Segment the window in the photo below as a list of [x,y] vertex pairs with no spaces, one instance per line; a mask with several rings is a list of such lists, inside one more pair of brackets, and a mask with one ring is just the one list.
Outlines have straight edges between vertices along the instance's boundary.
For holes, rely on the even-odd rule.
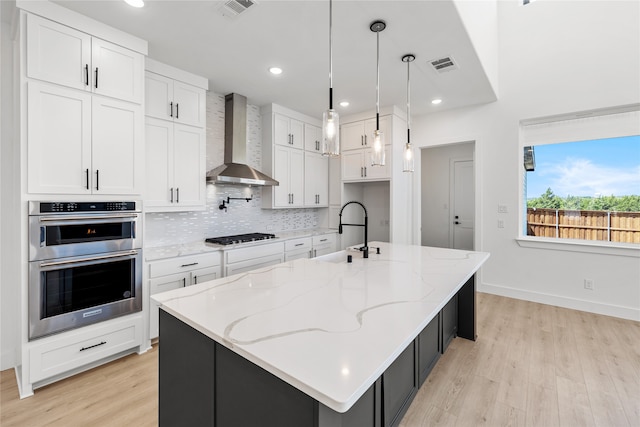
[[640,245],[640,116],[638,104],[617,109],[578,113],[570,116],[554,117],[523,122],[521,128],[523,185],[522,210],[522,235],[530,239],[585,242],[594,245]]

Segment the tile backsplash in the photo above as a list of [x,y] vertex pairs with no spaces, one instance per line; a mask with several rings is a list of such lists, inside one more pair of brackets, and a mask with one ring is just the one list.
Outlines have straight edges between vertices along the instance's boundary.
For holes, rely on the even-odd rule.
[[[318,209],[286,209],[270,210],[261,208],[262,188],[228,185],[219,185],[207,184],[207,205],[205,211],[154,213],[147,213],[145,217],[145,247],[152,247],[193,242],[209,237],[252,232],[272,232],[291,231],[316,227],[319,223]],[[207,95],[206,166],[208,171],[224,162],[224,119],[225,101],[224,96],[209,91]],[[262,120],[259,107],[248,104],[247,119],[247,135],[248,139],[247,154],[248,165],[262,171]],[[226,211],[217,207],[228,197],[239,197],[246,198],[253,197],[249,202],[242,200],[231,200]]]

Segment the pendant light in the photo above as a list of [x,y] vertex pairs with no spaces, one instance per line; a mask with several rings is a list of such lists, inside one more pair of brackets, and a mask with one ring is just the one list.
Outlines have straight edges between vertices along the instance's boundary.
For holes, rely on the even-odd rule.
[[381,20],[377,20],[370,24],[370,30],[376,33],[377,41],[377,56],[376,65],[377,69],[376,92],[376,129],[373,135],[373,149],[371,157],[371,166],[385,166],[385,147],[384,134],[380,131],[379,118],[379,50],[379,33],[386,28],[386,23]]
[[332,65],[332,0],[329,0],[329,81],[330,85],[329,92],[329,108],[323,114],[322,132],[323,132],[322,154],[326,156],[331,156],[335,157],[340,155],[340,151],[339,116],[338,112],[333,109]]
[[410,136],[411,121],[410,104],[410,63],[415,60],[415,55],[411,54],[407,54],[402,57],[402,61],[407,63],[407,140],[404,151],[403,156],[403,172],[414,172],[414,151],[411,145]]

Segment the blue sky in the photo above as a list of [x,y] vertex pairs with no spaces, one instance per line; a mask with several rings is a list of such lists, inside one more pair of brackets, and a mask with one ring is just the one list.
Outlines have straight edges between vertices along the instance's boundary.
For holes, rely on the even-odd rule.
[[572,196],[609,196],[640,195],[640,136],[627,137],[535,146],[535,172],[527,172],[527,198],[539,197],[550,187],[556,195],[561,197]]

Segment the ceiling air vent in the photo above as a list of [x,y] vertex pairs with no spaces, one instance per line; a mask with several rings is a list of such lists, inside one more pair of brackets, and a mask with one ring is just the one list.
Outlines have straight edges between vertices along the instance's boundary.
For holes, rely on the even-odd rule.
[[252,6],[256,4],[256,0],[229,0],[225,1],[221,8],[221,13],[225,16],[232,18],[237,16],[246,11]]
[[458,69],[458,67],[454,60],[451,56],[441,58],[428,61],[435,71],[439,73],[450,71]]

